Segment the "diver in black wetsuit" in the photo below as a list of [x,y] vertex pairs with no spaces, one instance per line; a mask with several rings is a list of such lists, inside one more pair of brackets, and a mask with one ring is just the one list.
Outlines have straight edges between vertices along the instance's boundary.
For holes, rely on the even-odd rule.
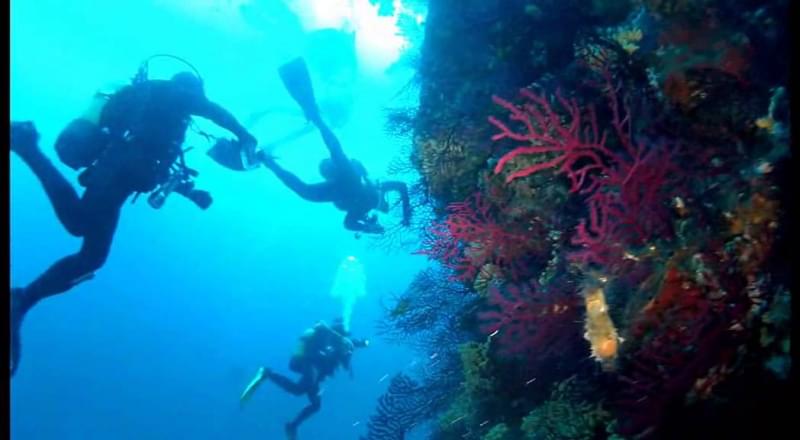
[[374,182],[368,179],[366,170],[360,162],[346,157],[338,140],[316,112],[309,116],[310,121],[318,127],[331,156],[320,163],[319,170],[325,181],[311,184],[303,182],[295,175],[278,165],[271,156],[262,155],[262,161],[285,185],[305,200],[316,202],[332,202],[339,209],[347,213],[344,220],[344,225],[348,230],[369,233],[383,233],[384,229],[377,221],[377,215],[369,216],[369,212],[374,209],[385,213],[390,210],[384,195],[394,190],[400,194],[403,208],[403,224],[408,225],[410,221],[410,208],[408,194],[405,183],[397,181]]
[[330,153],[330,158],[322,161],[319,166],[319,170],[325,181],[320,183],[308,184],[301,181],[298,177],[279,166],[270,155],[261,154],[262,162],[287,186],[304,199],[315,202],[333,202],[337,208],[346,212],[344,226],[349,230],[368,233],[383,233],[384,229],[377,221],[377,215],[369,216],[369,212],[374,209],[387,213],[389,208],[385,198],[386,192],[395,191],[401,195],[403,211],[403,225],[409,225],[411,213],[406,183],[395,181],[377,183],[368,179],[366,170],[360,162],[347,158],[337,138],[322,119],[316,104],[309,76],[303,60],[297,59],[281,67],[281,76],[289,92],[300,105],[307,119],[319,129],[324,142]]
[[[368,178],[366,170],[360,162],[347,158],[337,138],[321,117],[314,97],[313,90],[305,63],[299,58],[282,66],[280,70],[281,77],[288,91],[301,107],[307,119],[320,130],[323,140],[330,153],[330,158],[322,161],[319,166],[319,171],[326,181],[312,184],[304,182],[292,173],[279,166],[269,154],[262,150],[257,153],[257,159],[273,172],[287,187],[306,200],[314,202],[331,202],[339,209],[346,212],[344,226],[349,230],[360,232],[380,234],[384,232],[384,228],[378,223],[376,215],[368,215],[373,210],[388,212],[389,207],[385,197],[388,192],[399,192],[402,201],[403,217],[402,223],[407,226],[410,222],[411,211],[406,183],[396,181],[375,182]],[[238,149],[226,143],[218,143],[208,154],[222,165],[235,170],[247,169],[241,162]]]
[[332,376],[339,367],[344,367],[353,378],[351,363],[352,354],[355,349],[369,346],[369,341],[352,338],[345,328],[341,319],[336,319],[331,326],[319,321],[313,328],[307,329],[301,337],[297,348],[290,360],[289,366],[292,371],[301,375],[300,379],[296,382],[267,368],[260,368],[255,377],[246,388],[239,399],[243,405],[252,395],[260,384],[265,380],[271,381],[286,391],[294,395],[307,395],[310,403],[290,422],[284,426],[288,439],[295,440],[298,426],[321,408],[320,385],[328,377]]
[[[173,167],[182,154],[181,146],[192,115],[204,117],[235,134],[242,149],[253,152],[257,141],[228,111],[206,98],[201,79],[190,72],[182,72],[167,80],[143,80],[135,82],[108,96],[96,121],[77,119],[71,122],[57,139],[56,148],[62,160],[73,168],[87,167],[79,177],[80,184],[86,188],[81,197],[38,147],[38,134],[32,122],[11,122],[11,150],[17,153],[40,180],[60,222],[70,234],[83,239],[80,251],[58,261],[26,287],[11,289],[11,375],[16,371],[20,355],[19,330],[24,317],[30,308],[44,298],[67,291],[76,284],[91,277],[107,260],[122,205],[134,193],[150,192],[170,179]],[[185,194],[203,207],[210,204],[210,196],[185,187]]]

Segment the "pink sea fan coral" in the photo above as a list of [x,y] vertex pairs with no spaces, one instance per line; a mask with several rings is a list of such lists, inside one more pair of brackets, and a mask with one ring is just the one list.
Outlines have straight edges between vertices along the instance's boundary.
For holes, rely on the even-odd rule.
[[553,108],[547,98],[527,89],[520,90],[520,95],[526,100],[520,107],[496,96],[492,98],[496,103],[510,112],[509,120],[521,124],[520,132],[494,117],[489,117],[489,122],[501,130],[491,140],[511,139],[523,143],[502,156],[495,167],[495,173],[503,172],[511,160],[522,155],[542,155],[542,160],[509,173],[506,182],[551,168],[566,176],[570,182],[570,192],[585,194],[589,217],[580,221],[572,242],[581,248],[570,256],[573,261],[611,266],[618,261],[628,247],[641,245],[655,235],[668,235],[668,200],[678,173],[673,161],[672,150],[661,143],[647,142],[643,139],[634,139],[630,114],[627,104],[618,98],[620,87],[614,86],[609,73],[604,71],[606,83],[600,87],[605,91],[611,116],[611,125],[619,146],[613,150],[606,145],[608,138],[605,130],[601,132],[598,127],[597,116],[591,105],[583,112],[574,99],[566,99],[556,92],[556,99],[568,116],[566,123]]
[[509,231],[497,222],[491,212],[491,207],[478,191],[463,202],[454,203],[448,206],[448,215],[443,222],[435,223],[428,229],[428,236],[423,245],[423,249],[417,252],[437,260],[457,273],[456,278],[465,281],[473,281],[484,264],[493,264],[504,269],[513,277],[518,270],[519,258],[524,254],[526,239],[524,235]]
[[543,289],[536,282],[521,285],[511,284],[503,286],[491,285],[488,302],[491,309],[479,313],[480,329],[485,335],[491,335],[499,346],[499,353],[509,356],[534,356],[541,359],[547,358],[563,349],[565,341],[574,340],[580,335],[580,327],[577,320],[579,309],[578,296],[555,291],[551,292]]

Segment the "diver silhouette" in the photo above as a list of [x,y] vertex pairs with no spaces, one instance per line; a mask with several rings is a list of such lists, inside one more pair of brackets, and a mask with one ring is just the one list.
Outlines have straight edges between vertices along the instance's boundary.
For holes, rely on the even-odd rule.
[[307,395],[309,402],[294,419],[284,426],[288,440],[296,439],[298,426],[321,408],[320,385],[325,379],[333,375],[339,367],[346,369],[352,379],[353,375],[351,360],[355,348],[363,348],[369,346],[369,341],[352,338],[346,329],[341,318],[336,318],[330,327],[323,321],[318,322],[313,328],[307,329],[301,337],[296,350],[289,362],[289,369],[301,375],[300,379],[296,382],[265,367],[261,367],[254,378],[248,385],[240,397],[240,404],[244,404],[252,396],[256,388],[267,379],[293,395]]
[[[358,160],[347,158],[338,139],[321,117],[315,100],[312,86],[305,62],[302,58],[298,58],[280,67],[279,73],[288,91],[301,107],[307,119],[317,127],[331,157],[320,161],[319,171],[325,181],[317,183],[306,183],[294,174],[280,166],[272,156],[262,149],[256,155],[257,159],[269,169],[290,189],[304,199],[313,202],[331,202],[338,209],[346,212],[344,227],[352,231],[377,234],[385,232],[383,226],[378,223],[377,214],[370,215],[371,210],[387,213],[390,207],[386,199],[387,192],[396,192],[400,195],[403,213],[402,225],[409,225],[411,217],[411,208],[406,184],[399,181],[386,181],[380,182],[370,179],[364,166]],[[248,168],[242,161],[238,149],[229,142],[219,142],[207,153],[219,163],[231,169],[240,170]]]
[[147,79],[141,72],[132,83],[112,94],[96,96],[98,103],[91,116],[86,115],[72,121],[60,134],[56,142],[56,149],[62,161],[74,169],[86,168],[79,176],[79,183],[86,188],[81,197],[39,148],[37,130],[32,122],[11,122],[10,147],[30,168],[41,182],[60,222],[71,235],[82,238],[81,250],[59,260],[25,288],[11,288],[11,376],[15,374],[20,358],[20,328],[26,313],[42,299],[67,291],[80,282],[90,278],[103,266],[109,253],[123,204],[132,194],[152,192],[158,188],[150,202],[156,209],[165,195],[164,187],[190,198],[203,209],[212,203],[207,192],[195,190],[188,176],[192,175],[184,163],[182,145],[192,115],[204,117],[236,135],[241,149],[253,151],[257,141],[227,110],[206,98],[201,77],[189,72],[180,72],[168,80]]

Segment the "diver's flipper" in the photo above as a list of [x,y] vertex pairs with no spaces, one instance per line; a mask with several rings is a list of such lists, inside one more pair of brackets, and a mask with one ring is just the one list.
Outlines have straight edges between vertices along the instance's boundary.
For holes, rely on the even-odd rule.
[[301,107],[307,119],[314,120],[319,117],[319,112],[314,95],[313,88],[308,70],[303,57],[299,57],[283,65],[279,69],[279,74],[287,90],[293,98]]
[[217,163],[229,169],[236,171],[244,171],[248,169],[244,166],[241,148],[238,144],[227,139],[219,139],[212,148],[207,151],[207,154]]
[[12,288],[10,298],[10,321],[11,326],[10,331],[10,375],[13,377],[19,365],[21,354],[20,331],[22,321],[24,317],[24,311],[22,305],[22,299],[23,289],[19,288]]
[[262,366],[258,371],[256,375],[253,379],[247,386],[240,397],[240,405],[242,405],[251,398],[253,394],[264,378],[265,370]]

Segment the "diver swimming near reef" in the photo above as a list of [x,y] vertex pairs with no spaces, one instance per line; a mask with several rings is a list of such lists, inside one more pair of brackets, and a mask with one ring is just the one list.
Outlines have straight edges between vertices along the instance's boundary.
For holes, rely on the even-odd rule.
[[159,209],[168,193],[175,192],[184,195],[205,210],[211,203],[210,194],[195,189],[191,178],[198,173],[185,166],[182,145],[193,114],[208,119],[236,135],[241,150],[253,152],[257,141],[237,120],[232,114],[206,97],[199,73],[180,72],[168,80],[147,79],[147,59],[132,82],[111,95],[96,94],[96,107],[86,115],[74,120],[60,133],[55,146],[60,160],[75,170],[83,169],[78,182],[86,189],[81,196],[39,148],[37,130],[32,122],[11,122],[10,147],[31,169],[40,181],[61,223],[71,235],[82,238],[81,250],[59,260],[25,288],[11,288],[11,376],[16,372],[20,357],[20,327],[27,312],[42,299],[67,291],[80,282],[93,277],[93,273],[103,266],[109,253],[122,206],[129,197],[136,193],[150,193],[149,204]]
[[369,341],[352,338],[346,330],[342,319],[336,319],[330,327],[322,320],[312,328],[306,330],[300,339],[297,349],[290,359],[289,368],[302,376],[296,382],[265,367],[260,368],[255,377],[245,389],[240,398],[240,403],[244,404],[253,394],[258,386],[266,380],[271,381],[286,391],[294,395],[307,395],[310,402],[294,419],[284,426],[288,439],[295,439],[299,425],[321,408],[320,385],[326,378],[332,376],[339,367],[344,367],[353,378],[351,359],[354,349],[368,347]]
[[[319,183],[305,183],[294,174],[281,167],[270,154],[263,150],[257,153],[258,160],[274,173],[284,184],[305,200],[316,202],[331,202],[339,209],[346,212],[344,227],[352,231],[379,234],[384,233],[384,228],[378,222],[376,214],[370,215],[370,211],[375,210],[386,213],[390,210],[385,195],[390,192],[398,192],[401,198],[403,213],[403,224],[408,226],[411,216],[411,211],[406,183],[398,181],[390,181],[378,182],[368,178],[367,171],[361,163],[346,156],[339,141],[321,117],[315,99],[309,75],[303,58],[298,58],[280,67],[279,73],[288,91],[301,107],[307,119],[319,129],[330,156],[319,164],[319,172],[325,180]],[[247,168],[242,162],[237,148],[225,142],[221,142],[209,151],[209,155],[219,163],[231,169],[242,170]]]

